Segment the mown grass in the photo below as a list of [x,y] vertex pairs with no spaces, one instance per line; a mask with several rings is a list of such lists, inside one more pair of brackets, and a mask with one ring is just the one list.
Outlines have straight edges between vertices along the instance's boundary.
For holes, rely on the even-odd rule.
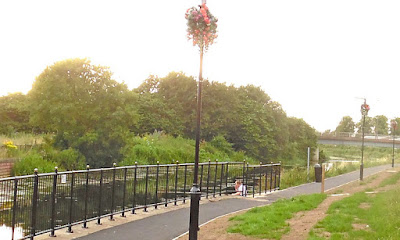
[[294,216],[294,214],[300,211],[307,211],[315,208],[326,198],[326,194],[314,194],[310,195],[306,195],[295,197],[290,199],[280,200],[272,204],[267,206],[254,208],[241,215],[233,217],[229,220],[236,223],[228,229],[228,232],[235,233],[239,233],[243,235],[259,238],[280,239],[283,234],[289,232],[290,228],[286,222],[286,221]]
[[389,178],[384,179],[380,184],[379,187],[383,187],[389,185],[393,185],[397,183],[399,181],[400,177],[400,173],[397,173],[395,174]]
[[[400,239],[400,218],[398,217],[400,213],[400,208],[399,199],[400,189],[395,189],[385,192],[380,192],[375,196],[361,192],[355,194],[332,204],[327,212],[328,216],[319,222],[309,233],[309,240],[326,239],[324,232],[330,233],[330,239]],[[382,182],[381,186],[395,184],[400,178],[400,174],[396,174]],[[354,228],[352,224],[360,224],[365,227],[358,229]],[[361,203],[365,203],[370,208],[360,208]],[[373,190],[367,189],[366,192]]]

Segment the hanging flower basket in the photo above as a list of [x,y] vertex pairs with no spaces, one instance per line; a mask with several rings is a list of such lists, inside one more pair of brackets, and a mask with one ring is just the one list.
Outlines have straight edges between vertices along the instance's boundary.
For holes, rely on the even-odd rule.
[[395,120],[391,120],[391,126],[395,131],[397,128],[397,121]]
[[203,49],[208,50],[209,45],[213,44],[218,36],[217,33],[217,23],[218,19],[211,14],[208,8],[204,2],[202,5],[199,5],[199,8],[194,7],[190,8],[186,11],[185,17],[187,20],[187,34],[188,40],[193,40],[193,46],[198,45],[201,51]]
[[365,103],[361,105],[361,111],[362,115],[366,115],[365,116],[367,115],[369,110],[370,110],[370,108],[368,104]]

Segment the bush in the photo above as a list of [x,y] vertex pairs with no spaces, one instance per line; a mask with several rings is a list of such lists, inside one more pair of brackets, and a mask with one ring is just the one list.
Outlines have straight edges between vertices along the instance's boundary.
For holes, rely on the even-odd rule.
[[57,164],[53,162],[44,160],[42,156],[35,152],[27,155],[20,160],[16,162],[13,168],[12,172],[14,176],[26,175],[30,175],[34,173],[34,169],[38,167],[38,172],[41,173],[53,172]]
[[[134,165],[136,161],[140,164],[155,164],[158,162],[166,164],[178,161],[181,163],[194,162],[195,141],[190,139],[185,139],[181,137],[174,137],[157,132],[154,134],[141,137],[137,136],[129,139],[126,145],[122,151],[124,159],[119,165]],[[217,159],[220,161],[237,161],[241,162],[245,159],[256,164],[256,161],[245,156],[244,152],[235,152],[229,142],[227,142],[223,136],[217,136],[210,142],[201,142],[200,151],[200,162],[205,162],[209,160],[214,161]]]
[[60,152],[55,155],[55,160],[60,168],[68,170],[72,170],[85,169],[85,158],[81,153],[76,150],[69,148],[71,149],[64,150]]

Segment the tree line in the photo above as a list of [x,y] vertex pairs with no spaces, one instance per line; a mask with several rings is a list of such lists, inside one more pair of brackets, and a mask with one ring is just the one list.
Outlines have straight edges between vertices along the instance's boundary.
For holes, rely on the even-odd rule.
[[[15,93],[0,98],[0,133],[7,134],[18,132],[53,133],[52,145],[59,149],[74,149],[80,153],[91,166],[102,167],[124,160],[124,151],[132,138],[155,132],[161,132],[174,137],[195,139],[195,131],[197,83],[195,79],[180,72],[172,72],[164,77],[150,76],[137,88],[129,90],[126,84],[113,80],[111,71],[108,67],[92,65],[88,59],[68,59],[49,66],[36,78],[31,90],[27,94]],[[263,162],[288,161],[301,158],[305,159],[307,147],[316,147],[317,137],[313,128],[302,119],[287,116],[279,103],[274,101],[259,87],[251,85],[237,87],[204,79],[201,136],[202,141],[211,141],[217,137],[222,137],[231,144],[234,149]],[[188,163],[194,160],[188,159]]]
[[[396,123],[400,124],[400,118],[394,118],[389,120],[386,116],[382,115],[378,115],[374,117],[366,116],[365,119],[364,129],[364,133],[369,134],[374,134],[387,135],[391,134],[400,135],[400,128],[399,130],[400,125],[394,129],[393,129],[391,125],[391,121],[396,121]],[[350,116],[344,116],[338,125],[335,130],[336,133],[342,132],[355,133],[362,133],[363,117],[358,122],[354,122]],[[329,133],[330,131],[329,129],[324,133]]]

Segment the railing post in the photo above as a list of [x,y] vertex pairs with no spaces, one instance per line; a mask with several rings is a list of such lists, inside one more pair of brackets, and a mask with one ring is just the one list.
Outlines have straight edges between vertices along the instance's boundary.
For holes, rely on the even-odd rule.
[[99,193],[99,197],[98,212],[97,225],[101,225],[102,208],[102,196],[103,180],[103,169],[100,169],[100,182]]
[[207,182],[207,186],[206,190],[207,188],[206,195],[207,200],[208,198],[209,189],[209,185],[210,171],[210,165],[211,167],[210,163],[211,165],[210,161],[211,161],[209,158],[208,163],[208,169]]
[[256,176],[255,171],[256,167],[253,167],[252,175],[254,176],[252,176],[253,182],[252,195],[253,199],[255,197],[256,185],[256,179],[255,174]]
[[149,166],[146,166],[146,170],[145,185],[145,190],[144,205],[145,205],[144,208],[144,212],[147,212],[147,205],[148,189],[148,180],[149,170]]
[[268,178],[268,166],[265,166],[265,172],[264,170],[265,176],[265,185],[264,189],[265,187],[265,192],[264,192],[266,195],[267,191],[267,186],[268,180],[267,182]]
[[12,222],[12,240],[14,240],[15,227],[16,221],[16,212],[18,208],[17,206],[17,202],[18,180],[16,177],[14,180],[14,187],[13,204]]
[[[244,185],[248,186],[249,178],[248,180],[249,176],[248,178],[249,170],[249,163],[245,163],[247,164],[246,171],[246,184]],[[243,195],[247,196],[247,193],[245,192],[244,191]]]
[[32,200],[31,220],[31,234],[30,239],[33,240],[36,233],[36,215],[37,209],[38,191],[38,185],[39,179],[38,174],[38,170],[36,167],[34,170],[34,184]]
[[242,183],[243,185],[246,184],[245,180],[245,176],[246,164],[246,160],[243,160],[243,176]]
[[187,177],[187,165],[185,165],[184,168],[185,173],[184,176],[184,187],[183,191],[184,189],[183,198],[183,203],[185,203],[186,197],[186,193]]
[[177,195],[178,179],[178,173],[179,161],[176,161],[176,165],[175,178],[175,189],[174,196],[175,194],[174,199],[175,197],[174,201],[174,205],[177,205]]
[[72,228],[72,221],[73,203],[73,195],[74,181],[74,177],[75,173],[73,171],[72,173],[71,179],[70,194],[70,198],[69,213],[69,217],[68,228],[67,232],[69,233],[73,233]]
[[166,168],[167,172],[166,179],[166,183],[165,198],[165,207],[169,206],[168,205],[168,196],[169,180],[169,166],[168,164]]
[[260,162],[259,173],[259,195],[261,195],[262,183],[262,162]]
[[122,208],[122,212],[121,217],[126,217],[125,214],[125,203],[126,193],[126,189],[127,173],[127,167],[125,167],[124,170],[124,176],[123,191],[123,195]]
[[270,192],[272,192],[272,179],[273,171],[273,167],[272,162],[270,168],[271,168],[270,175]]
[[204,164],[201,164],[200,177],[200,182],[199,189],[200,187],[200,192],[202,192],[201,189],[202,191],[203,176]]
[[58,171],[58,167],[55,167],[55,173],[53,177],[53,187],[51,197],[51,230],[50,237],[56,237],[55,232],[55,221],[56,213],[55,209],[56,201],[56,195],[57,183]]
[[277,172],[275,168],[274,169],[274,191],[276,191],[277,187]]
[[226,179],[226,194],[228,194],[228,179],[229,171],[228,166],[229,168],[229,162],[227,162],[226,165],[226,177],[225,175]]
[[217,181],[218,165],[218,159],[216,159],[215,175],[214,178],[213,194],[214,199],[215,198],[216,188]]
[[219,196],[222,196],[222,191],[223,177],[224,169],[224,165],[222,162],[221,167],[221,173],[220,177],[219,192]]
[[133,187],[133,194],[132,209],[132,214],[135,214],[136,200],[136,193],[137,177],[137,164],[139,163],[135,162],[134,180]]
[[155,209],[157,209],[158,205],[158,190],[159,174],[159,161],[157,161],[156,177],[155,195]]
[[279,162],[278,173],[279,174],[278,177],[279,177],[278,180],[278,189],[280,189],[280,185],[281,171],[281,162]]
[[114,205],[115,205],[114,203],[115,199],[114,201],[115,195],[114,197],[115,193],[115,185],[116,169],[116,163],[113,163],[113,177],[112,188],[111,205],[111,211],[110,209],[111,213],[109,221],[110,219],[110,221],[114,221],[113,215],[114,211]]
[[[87,165],[86,168],[87,172],[86,170],[86,180],[85,191],[85,195],[84,212],[84,219],[83,228],[87,228],[87,212],[88,198],[88,194],[89,178],[89,165]],[[101,194],[101,190],[100,188],[100,192]],[[100,217],[100,212],[99,215]],[[100,198],[101,200],[101,197]]]

